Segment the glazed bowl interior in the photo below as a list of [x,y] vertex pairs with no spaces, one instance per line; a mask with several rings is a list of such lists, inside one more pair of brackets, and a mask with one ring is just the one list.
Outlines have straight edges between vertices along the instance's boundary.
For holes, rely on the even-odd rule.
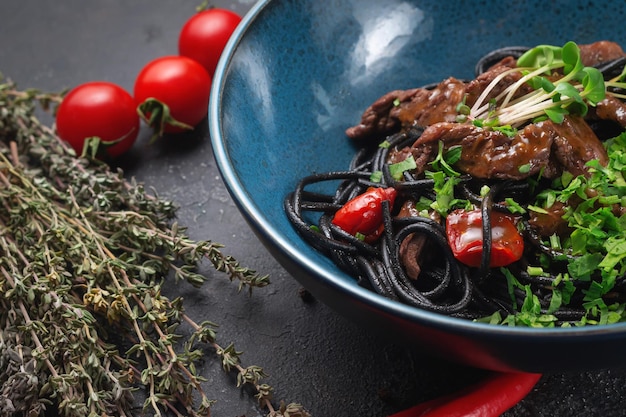
[[[489,51],[506,46],[561,45],[570,40],[583,44],[606,38],[626,45],[626,9],[621,2],[592,3],[571,1],[473,2],[470,9],[464,1],[378,0],[262,0],[246,15],[224,52],[215,76],[209,114],[211,138],[218,167],[237,206],[265,246],[292,275],[322,301],[367,327],[467,365],[500,370],[548,371],[601,368],[626,364],[626,324],[578,328],[534,329],[486,325],[436,314],[390,300],[363,288],[300,237],[287,219],[282,203],[299,179],[312,173],[346,169],[356,150],[344,134],[346,128],[357,123],[363,110],[377,98],[390,90],[414,88],[452,76],[462,79],[472,78],[476,61]],[[544,353],[565,351],[587,357],[586,361],[572,361],[569,355],[548,355]]]

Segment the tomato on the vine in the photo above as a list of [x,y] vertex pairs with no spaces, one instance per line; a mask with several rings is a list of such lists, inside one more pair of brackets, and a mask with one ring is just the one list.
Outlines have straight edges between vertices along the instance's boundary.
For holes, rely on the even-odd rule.
[[139,133],[140,121],[133,97],[121,87],[113,83],[104,81],[94,81],[79,85],[72,89],[63,99],[57,110],[56,117],[56,127],[59,137],[70,144],[77,154],[81,155],[85,146],[85,140],[98,137],[99,143],[97,156],[106,156],[114,158],[123,154],[131,148]]
[[211,78],[205,69],[197,62],[188,57],[178,56],[164,56],[147,63],[137,76],[134,87],[134,98],[147,123],[161,133],[165,132],[174,133],[192,129],[196,126],[207,116],[209,98],[211,86]]
[[205,67],[208,73],[213,76],[218,62],[223,50],[232,34],[237,26],[241,22],[241,17],[232,11],[218,8],[207,9],[192,16],[183,26],[180,33],[178,46],[180,55],[189,57],[195,60]]
[[[446,230],[448,242],[456,259],[469,266],[476,267],[481,266],[483,247],[482,214],[480,209],[470,210],[459,209],[449,213],[446,219]],[[492,211],[490,215],[491,219],[491,235],[492,240],[490,262],[490,267],[499,267],[508,265],[520,259],[523,254],[524,246],[524,241],[515,224],[513,217],[504,213]]]

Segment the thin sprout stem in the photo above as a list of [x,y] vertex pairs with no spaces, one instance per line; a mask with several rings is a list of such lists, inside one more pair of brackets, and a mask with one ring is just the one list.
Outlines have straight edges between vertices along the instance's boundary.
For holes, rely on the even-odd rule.
[[518,72],[518,68],[514,68],[509,70],[505,71],[494,78],[477,99],[473,105],[470,111],[470,115],[484,112],[489,106],[488,104],[482,105],[486,98],[489,94],[497,85],[501,80],[511,73]]
[[[490,104],[482,104],[491,92],[499,83],[503,79],[507,76],[514,73],[530,70],[530,68],[512,68],[497,75],[483,91],[471,108],[470,115],[480,114],[488,111]],[[509,86],[494,98],[496,102],[506,96],[509,97],[505,100],[508,102],[513,95],[527,80],[531,78],[530,74],[523,77],[513,84]],[[554,65],[550,66],[545,66],[535,70],[531,74],[535,76],[552,69],[558,68],[558,65]]]
[[[532,71],[522,77],[513,84],[502,93],[500,95],[496,100],[497,100],[506,92],[507,92],[506,96],[502,102],[501,106],[506,107],[520,87],[534,77],[551,70],[555,69],[559,67],[559,65],[552,65],[550,66],[545,66]],[[519,71],[522,72],[530,69],[520,68],[519,67]]]

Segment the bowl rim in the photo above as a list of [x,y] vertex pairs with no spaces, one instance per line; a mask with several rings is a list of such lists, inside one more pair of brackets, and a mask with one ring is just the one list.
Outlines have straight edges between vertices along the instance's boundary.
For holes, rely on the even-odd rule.
[[267,219],[244,188],[231,164],[221,124],[221,101],[227,77],[227,69],[248,29],[256,20],[263,10],[272,3],[280,0],[258,0],[243,17],[225,47],[216,68],[211,89],[208,118],[210,139],[215,160],[223,181],[238,208],[249,223],[257,226],[259,232],[273,244],[278,251],[307,272],[323,278],[326,283],[345,294],[357,297],[358,301],[382,310],[389,314],[417,323],[440,329],[452,329],[456,332],[471,334],[486,334],[497,337],[522,337],[534,339],[556,338],[560,339],[603,336],[604,337],[626,336],[626,322],[612,324],[575,327],[538,328],[497,325],[476,322],[466,319],[452,317],[411,306],[392,300],[365,288],[348,283],[336,278],[333,273],[312,261],[293,247]]

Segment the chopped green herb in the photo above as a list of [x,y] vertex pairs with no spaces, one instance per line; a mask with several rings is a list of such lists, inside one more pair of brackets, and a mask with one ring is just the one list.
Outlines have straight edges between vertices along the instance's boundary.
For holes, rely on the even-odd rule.
[[527,268],[527,273],[531,276],[543,276],[545,273],[542,267],[532,266],[529,265]]
[[528,205],[527,208],[529,210],[537,213],[544,214],[548,214],[548,211],[545,209],[538,206],[532,205]]
[[560,238],[557,234],[553,234],[549,237],[550,243],[550,247],[553,249],[557,250],[562,249]]
[[454,146],[448,149],[449,150],[444,150],[444,146],[443,141],[439,141],[438,146],[438,153],[435,159],[430,164],[434,171],[441,171],[449,176],[453,176],[457,177],[462,175],[451,167],[455,163],[461,158],[462,148],[461,146]]
[[518,167],[518,171],[523,174],[526,174],[530,172],[531,167],[530,163],[528,163],[523,165],[522,165]]
[[430,208],[445,216],[447,213],[456,208],[469,208],[472,204],[467,200],[459,199],[455,198],[454,188],[460,182],[458,177],[447,177],[444,172],[440,171],[433,172],[431,171],[425,171],[426,178],[433,179],[435,183],[433,187],[436,194],[436,200],[431,203]]
[[370,177],[370,181],[376,183],[380,183],[382,179],[383,175],[382,171],[375,171],[371,173]]
[[471,110],[470,108],[466,103],[467,98],[467,94],[465,94],[461,102],[457,104],[456,109],[457,113],[464,115],[469,115]]
[[514,137],[518,132],[518,130],[510,125],[504,125],[502,126],[493,126],[492,129],[499,132],[503,133],[507,136],[510,137]]
[[522,214],[526,213],[526,211],[520,204],[516,202],[513,198],[507,197],[506,199],[505,197],[505,202],[509,211],[510,212],[514,214]]
[[404,171],[409,171],[417,168],[416,162],[412,155],[410,155],[403,161],[399,162],[389,165],[389,171],[393,179],[398,181],[402,179]]

